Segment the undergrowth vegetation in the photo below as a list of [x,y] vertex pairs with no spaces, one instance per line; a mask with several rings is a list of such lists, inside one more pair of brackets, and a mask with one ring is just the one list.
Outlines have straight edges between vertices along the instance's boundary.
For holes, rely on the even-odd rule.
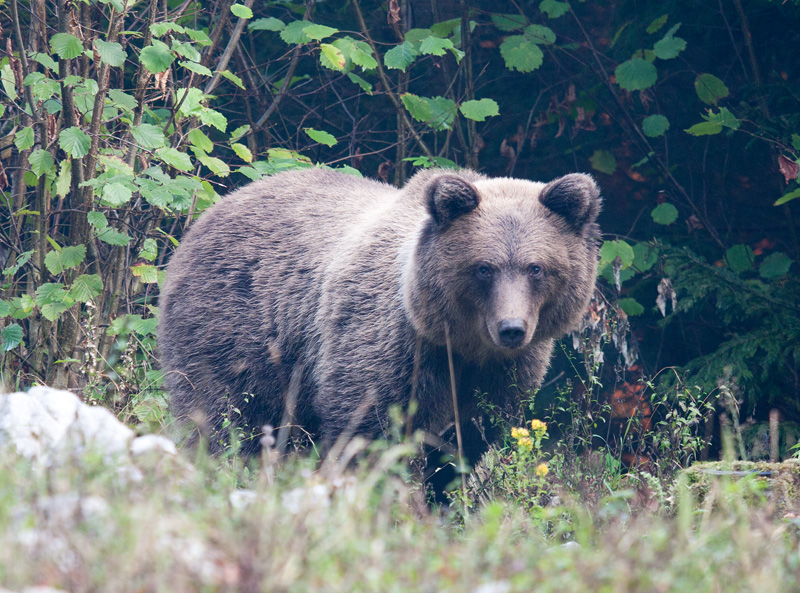
[[[417,448],[412,444],[379,444],[366,451],[364,442],[353,445],[364,457],[358,465],[328,464],[319,469],[305,457],[277,463],[266,451],[260,465],[243,466],[240,461],[198,457],[194,467],[153,462],[136,483],[94,461],[65,466],[33,466],[6,451],[0,460],[0,584],[14,591],[36,583],[79,593],[91,591],[342,591],[466,591],[470,592],[567,591],[795,591],[800,585],[800,526],[796,516],[776,514],[761,477],[717,478],[700,499],[683,479],[662,499],[648,495],[635,483],[589,502],[574,494],[538,506],[521,490],[512,499],[491,501],[467,515],[432,513],[408,473],[408,458]],[[542,486],[553,476],[536,472]],[[519,467],[529,460],[517,449]]]
[[[796,226],[800,143],[796,49],[800,6],[794,1],[726,2],[699,7],[688,2],[501,2],[490,7],[468,2],[288,2],[74,0],[7,0],[0,5],[0,230],[2,379],[7,388],[43,383],[74,389],[122,414],[125,419],[154,426],[170,423],[153,347],[163,264],[191,222],[232,187],[286,169],[325,165],[402,184],[419,167],[467,166],[493,174],[546,180],[573,170],[594,172],[606,195],[601,256],[602,307],[617,320],[610,334],[624,349],[624,366],[608,364],[599,376],[604,401],[654,378],[654,389],[677,394],[686,386],[710,393],[724,386],[739,406],[743,425],[757,426],[776,408],[783,423],[800,421],[800,332],[796,264],[800,251]],[[572,374],[563,358],[556,363],[552,396]]]

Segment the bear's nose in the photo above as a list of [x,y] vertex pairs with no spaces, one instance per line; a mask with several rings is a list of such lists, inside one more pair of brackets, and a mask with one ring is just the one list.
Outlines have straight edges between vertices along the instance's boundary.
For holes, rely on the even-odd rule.
[[505,347],[510,348],[518,347],[524,340],[526,332],[526,322],[522,319],[516,318],[514,319],[505,319],[499,322],[498,327],[498,334],[500,343]]

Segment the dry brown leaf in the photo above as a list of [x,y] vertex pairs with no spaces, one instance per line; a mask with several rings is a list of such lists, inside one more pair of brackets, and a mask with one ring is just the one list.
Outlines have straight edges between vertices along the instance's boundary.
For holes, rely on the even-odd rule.
[[798,178],[798,173],[800,173],[800,166],[796,161],[792,161],[781,153],[778,158],[780,172],[784,176],[786,184],[787,183]]
[[400,9],[399,5],[398,0],[389,0],[387,19],[388,24],[396,24],[401,22],[400,14]]

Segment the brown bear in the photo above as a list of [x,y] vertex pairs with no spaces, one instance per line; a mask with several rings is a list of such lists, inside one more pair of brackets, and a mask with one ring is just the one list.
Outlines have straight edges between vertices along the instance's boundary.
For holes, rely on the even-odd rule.
[[381,435],[388,427],[390,406],[405,408],[415,399],[414,426],[437,434],[453,424],[454,414],[446,340],[448,332],[462,425],[480,414],[479,398],[498,410],[514,410],[522,394],[539,387],[548,366],[554,339],[573,328],[582,317],[595,285],[599,231],[596,221],[601,205],[600,192],[590,175],[569,174],[547,184],[511,178],[489,178],[468,170],[425,170],[416,174],[402,189],[324,168],[278,174],[251,184],[223,198],[191,227],[170,261],[161,295],[158,346],[174,413],[207,428],[212,449],[223,447],[232,426],[252,438],[243,442],[246,451],[256,451],[261,426],[291,424],[330,443],[343,434]]

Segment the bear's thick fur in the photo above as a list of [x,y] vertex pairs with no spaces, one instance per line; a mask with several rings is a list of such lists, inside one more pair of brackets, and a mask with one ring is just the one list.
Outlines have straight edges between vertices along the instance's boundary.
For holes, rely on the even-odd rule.
[[[596,184],[588,175],[570,174],[548,184],[508,178],[491,179],[471,171],[426,170],[417,174],[402,188],[329,170],[317,169],[279,174],[251,184],[223,198],[192,226],[171,260],[161,296],[158,343],[174,414],[208,428],[211,448],[221,447],[231,424],[255,435],[263,425],[294,424],[330,443],[342,434],[380,435],[387,427],[390,405],[406,408],[413,397],[417,403],[414,425],[436,434],[452,424],[454,418],[445,334],[449,330],[462,425],[478,414],[477,395],[499,409],[515,409],[522,394],[539,386],[550,361],[553,340],[573,328],[583,315],[595,285],[600,197]],[[257,437],[244,447],[257,450]]]

